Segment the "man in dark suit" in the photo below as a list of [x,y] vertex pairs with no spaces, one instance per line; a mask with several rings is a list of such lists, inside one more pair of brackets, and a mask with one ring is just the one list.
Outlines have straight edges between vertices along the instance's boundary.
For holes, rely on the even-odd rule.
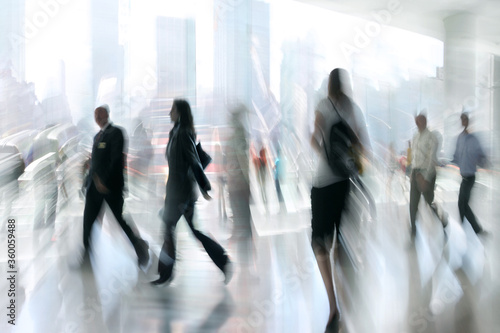
[[92,226],[99,214],[104,200],[106,201],[116,219],[130,240],[137,254],[139,266],[143,267],[148,263],[149,259],[148,244],[132,231],[130,227],[123,218],[122,214],[124,201],[123,194],[124,183],[125,149],[125,138],[122,130],[109,122],[109,109],[106,104],[95,109],[95,120],[101,129],[94,139],[91,158],[91,165],[88,180],[84,212],[83,235],[83,241],[86,253],[88,253],[90,237]]

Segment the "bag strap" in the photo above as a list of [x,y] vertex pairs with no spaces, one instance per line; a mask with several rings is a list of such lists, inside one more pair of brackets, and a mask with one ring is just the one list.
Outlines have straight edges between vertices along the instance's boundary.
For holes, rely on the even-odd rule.
[[359,136],[356,134],[350,125],[340,114],[338,110],[329,96],[328,99],[331,103],[333,107],[340,119],[340,121],[344,123],[347,127],[349,131],[351,137],[350,138],[352,143],[359,144],[360,142]]
[[328,99],[331,103],[334,109],[341,120],[341,121],[343,120],[345,121],[341,115],[340,114],[333,102],[330,98],[329,96]]
[[[332,105],[333,107],[340,119],[340,121],[345,121],[341,116],[330,97],[328,97],[328,99]],[[327,159],[329,159],[328,153],[326,147],[326,140],[322,132],[322,136],[324,144],[323,144]]]

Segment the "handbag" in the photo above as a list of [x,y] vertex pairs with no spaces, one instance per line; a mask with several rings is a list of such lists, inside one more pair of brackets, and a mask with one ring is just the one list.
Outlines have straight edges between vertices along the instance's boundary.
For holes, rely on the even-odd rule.
[[[361,159],[361,149],[359,139],[357,135],[339,113],[333,102],[329,99],[340,120],[332,125],[330,129],[329,148],[328,150],[326,144],[324,147],[328,163],[333,172],[338,175],[348,178],[353,177],[363,173],[363,167]],[[322,139],[326,141],[325,138]]]
[[204,169],[211,163],[212,159],[210,155],[204,151],[202,147],[200,142],[197,143],[196,148],[203,170]]

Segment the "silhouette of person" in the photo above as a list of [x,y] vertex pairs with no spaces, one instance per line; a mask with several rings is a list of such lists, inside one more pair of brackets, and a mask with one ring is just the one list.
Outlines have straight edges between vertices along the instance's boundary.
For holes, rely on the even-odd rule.
[[412,141],[412,168],[410,180],[410,213],[411,239],[414,240],[416,233],[416,228],[415,221],[421,195],[423,195],[425,200],[434,212],[441,220],[445,227],[447,223],[443,216],[439,215],[437,207],[434,201],[434,193],[436,178],[436,153],[438,146],[438,140],[434,133],[430,132],[427,126],[427,117],[423,114],[418,114],[415,119],[418,130],[415,134]]
[[164,241],[159,258],[158,268],[159,278],[151,282],[154,285],[160,285],[169,282],[173,277],[173,270],[176,258],[175,235],[176,226],[181,216],[184,216],[195,237],[201,242],[207,253],[217,266],[224,274],[225,278],[224,282],[228,283],[232,275],[231,261],[222,246],[196,229],[193,223],[194,209],[197,198],[196,183],[205,199],[212,200],[208,193],[211,189],[211,185],[204,172],[197,152],[195,142],[196,136],[190,104],[185,100],[175,99],[170,112],[171,121],[175,124],[169,134],[169,139],[166,149],[166,156],[169,166],[169,175],[166,186],[166,195],[162,218],[165,225]]
[[259,151],[258,158],[259,160],[257,174],[258,172],[259,186],[260,184],[261,195],[263,202],[267,210],[267,194],[266,190],[267,182],[267,169],[268,165],[267,160],[267,154],[265,145],[262,142],[262,146]]
[[274,177],[275,187],[279,204],[280,206],[280,212],[286,212],[286,206],[284,200],[284,198],[282,193],[281,184],[283,177],[283,172],[284,167],[283,164],[283,157],[281,151],[281,147],[278,147],[277,152],[277,154],[274,165]]
[[488,163],[486,156],[476,135],[468,131],[469,123],[469,118],[468,113],[464,112],[460,117],[462,125],[464,129],[458,137],[455,151],[452,162],[459,166],[462,179],[459,192],[458,205],[461,223],[466,217],[476,234],[480,234],[484,232],[484,230],[477,220],[472,210],[469,205],[470,195],[475,182],[475,175],[477,166],[486,166]]
[[228,196],[232,214],[233,228],[231,238],[235,241],[238,251],[242,271],[254,274],[250,271],[253,266],[252,229],[251,221],[252,221],[250,206],[251,193],[250,186],[250,151],[249,142],[248,119],[249,110],[245,105],[241,104],[230,110],[230,120],[231,132],[228,142],[226,151],[227,161],[228,189]]
[[[344,119],[359,138],[362,152],[370,146],[364,118],[360,109],[350,98],[350,82],[348,73],[345,69],[336,68],[329,74],[328,89],[328,96],[320,100],[316,108],[314,128],[310,143],[319,156],[313,180],[313,186],[311,190],[312,230],[312,246],[326,289],[329,301],[330,311],[328,322],[326,328],[326,332],[337,332],[340,317],[336,299],[330,254],[331,249],[335,239],[334,234],[336,230],[339,235],[340,223],[350,189],[350,179],[335,172],[329,166],[326,153],[329,143],[325,138],[330,138],[330,129],[332,125]],[[335,256],[339,251],[334,251]]]
[[83,220],[83,242],[86,254],[88,253],[90,242],[91,230],[94,222],[100,213],[103,201],[106,201],[114,216],[134,247],[138,258],[138,263],[140,267],[144,267],[149,261],[148,243],[139,236],[135,234],[122,216],[124,200],[123,192],[124,188],[124,174],[126,150],[124,131],[109,121],[109,107],[105,105],[96,108],[94,113],[95,121],[101,129],[94,138],[87,188]]

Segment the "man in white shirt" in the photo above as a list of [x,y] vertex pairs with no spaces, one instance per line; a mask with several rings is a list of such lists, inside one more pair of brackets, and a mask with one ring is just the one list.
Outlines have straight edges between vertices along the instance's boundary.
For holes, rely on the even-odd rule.
[[[438,141],[435,135],[427,129],[427,120],[425,115],[419,114],[415,119],[418,131],[414,136],[412,142],[412,164],[410,198],[410,213],[411,235],[413,241],[416,234],[416,228],[415,221],[421,195],[423,195],[425,200],[430,206],[439,218],[438,210],[434,203],[434,191],[436,179],[436,152],[438,145]],[[447,221],[442,221],[445,227]]]

